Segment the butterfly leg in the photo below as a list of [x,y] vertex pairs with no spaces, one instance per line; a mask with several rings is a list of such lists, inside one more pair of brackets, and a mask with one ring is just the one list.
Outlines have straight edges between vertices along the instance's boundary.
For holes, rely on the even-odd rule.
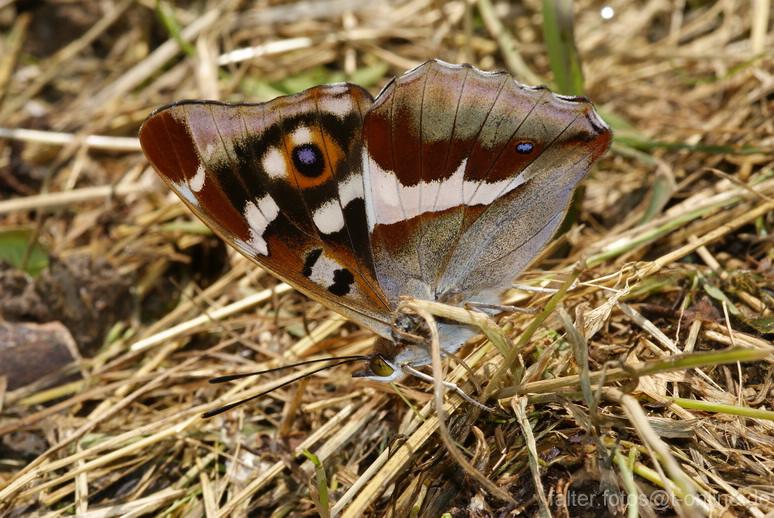
[[[450,381],[442,380],[441,382],[446,388],[455,392],[466,401],[483,410],[492,413],[497,413],[497,410],[482,403],[474,399],[466,393],[456,384]],[[401,368],[405,371],[418,378],[431,383],[434,381],[433,377],[418,370],[408,365],[403,365]]]
[[[419,301],[404,301],[399,306],[399,311],[405,308],[414,312],[426,322],[430,332],[430,340],[431,364],[433,371],[432,379],[434,391],[434,402],[437,413],[438,432],[447,448],[449,454],[465,472],[475,480],[488,492],[499,499],[515,504],[515,500],[510,494],[499,487],[485,476],[467,460],[452,439],[446,421],[443,399],[443,389],[447,387],[443,381],[443,376],[441,362],[441,350],[438,331],[433,315],[420,305]],[[453,390],[460,390],[457,386],[453,384]],[[468,395],[463,395],[464,399],[468,399]]]
[[483,312],[489,314],[488,312],[503,313],[516,313],[535,314],[540,310],[537,308],[526,308],[510,305],[495,304],[470,301],[464,304],[465,309],[474,309],[483,310]]

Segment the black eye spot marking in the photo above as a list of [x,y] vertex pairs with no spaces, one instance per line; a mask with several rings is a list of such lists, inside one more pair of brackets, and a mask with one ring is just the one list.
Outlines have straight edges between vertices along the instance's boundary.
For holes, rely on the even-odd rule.
[[295,147],[292,152],[292,158],[295,168],[303,175],[307,177],[317,177],[321,175],[325,168],[325,164],[322,153],[318,146],[312,143],[307,143]]
[[584,132],[586,131],[582,132],[579,132],[576,138],[578,140],[582,142],[587,143],[592,141],[595,139],[596,135],[590,132]]
[[306,257],[302,273],[305,277],[309,278],[312,274],[313,268],[322,253],[322,249],[317,248],[311,251]]
[[521,141],[516,144],[515,149],[517,153],[522,154],[527,154],[531,153],[534,149],[534,143],[527,141]]
[[353,274],[348,269],[338,269],[333,272],[333,283],[328,288],[328,290],[335,295],[343,296],[349,293],[354,280]]

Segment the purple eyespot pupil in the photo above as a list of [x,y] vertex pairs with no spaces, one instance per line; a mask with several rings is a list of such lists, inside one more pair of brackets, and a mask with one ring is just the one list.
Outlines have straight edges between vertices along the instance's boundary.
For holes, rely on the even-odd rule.
[[295,147],[292,152],[292,158],[295,168],[303,175],[309,177],[318,177],[325,171],[325,163],[320,149],[315,143],[307,143]]
[[534,145],[530,142],[521,142],[516,145],[516,151],[521,154],[526,154],[530,153],[534,149]]
[[297,153],[300,162],[304,164],[309,165],[313,164],[317,158],[315,152],[311,148],[306,146],[303,146],[298,149]]

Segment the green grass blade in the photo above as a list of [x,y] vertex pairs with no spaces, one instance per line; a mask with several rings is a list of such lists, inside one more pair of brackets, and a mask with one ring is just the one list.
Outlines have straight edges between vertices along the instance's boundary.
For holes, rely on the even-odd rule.
[[558,92],[567,95],[583,95],[584,89],[584,84],[580,58],[577,51],[574,38],[573,5],[572,0],[543,0],[543,35],[548,54],[550,66],[552,70]]

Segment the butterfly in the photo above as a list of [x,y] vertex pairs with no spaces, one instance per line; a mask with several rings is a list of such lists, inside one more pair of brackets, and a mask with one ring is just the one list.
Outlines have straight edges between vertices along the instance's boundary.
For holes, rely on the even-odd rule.
[[[206,225],[242,254],[309,297],[382,336],[377,352],[370,356],[364,377],[385,382],[402,378],[407,369],[431,363],[427,343],[410,338],[423,335],[417,318],[395,310],[402,295],[460,306],[464,302],[498,303],[500,294],[550,240],[566,214],[573,193],[594,162],[609,148],[612,133],[586,98],[555,95],[544,87],[526,87],[503,72],[486,72],[469,65],[455,65],[433,59],[390,81],[375,98],[360,86],[344,83],[319,86],[261,104],[228,104],[212,101],[180,101],[154,111],[142,125],[139,136],[143,152],[163,180]],[[470,327],[450,321],[438,321],[439,342],[444,353],[452,353],[477,332]]]

